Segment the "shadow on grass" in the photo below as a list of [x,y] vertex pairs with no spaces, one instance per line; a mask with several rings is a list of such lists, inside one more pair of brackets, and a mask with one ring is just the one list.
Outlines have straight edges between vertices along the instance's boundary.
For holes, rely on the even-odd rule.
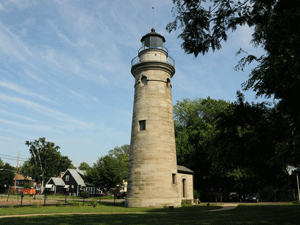
[[113,207],[123,207],[124,209],[125,205],[124,207],[125,204],[125,200],[123,204],[123,202],[115,202],[117,203],[111,202],[101,202],[97,201],[98,204],[101,205]]
[[[201,205],[198,206],[184,206],[179,208],[175,208],[172,210],[171,211],[168,207],[164,208],[144,208],[139,208],[138,211],[147,212],[195,212],[206,211],[223,208],[220,206],[209,206],[209,207]],[[116,208],[121,208],[130,210],[130,208],[125,208],[125,202],[121,202],[116,203],[110,202],[102,202],[100,203],[98,202],[99,205],[107,206]]]
[[[96,214],[74,215],[54,215],[35,217],[26,217],[6,218],[0,219],[0,224],[34,224],[32,225],[39,224],[65,224],[63,225],[72,224],[125,224],[203,224],[207,225],[218,224],[231,224],[240,225],[244,224],[253,225],[259,224],[270,225],[298,225],[300,220],[300,205],[262,205],[260,206],[239,206],[232,210],[225,211],[205,212],[206,207],[197,206],[195,207],[185,207],[174,209],[174,211],[159,211],[167,209],[147,209],[149,213],[137,214],[130,213],[126,214]],[[123,206],[115,206],[119,208]]]

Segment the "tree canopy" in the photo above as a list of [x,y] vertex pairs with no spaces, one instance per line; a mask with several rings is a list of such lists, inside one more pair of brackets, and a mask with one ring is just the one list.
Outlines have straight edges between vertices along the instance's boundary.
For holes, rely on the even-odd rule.
[[223,100],[217,100],[207,97],[206,99],[198,98],[194,100],[187,99],[183,99],[183,101],[178,101],[174,107],[174,115],[175,133],[177,157],[178,164],[186,166],[195,172],[195,186],[210,186],[206,184],[207,178],[210,174],[211,166],[213,157],[210,153],[210,140],[217,134],[218,130],[216,131],[217,115],[228,107],[230,103]]
[[44,175],[45,182],[51,178],[51,177],[55,177],[59,175],[63,171],[67,170],[71,164],[71,160],[66,156],[62,156],[59,151],[60,147],[55,145],[55,143],[51,142],[47,142],[45,138],[40,138],[32,142],[26,141],[25,143],[29,148],[31,154],[31,158],[26,161],[22,167],[22,173],[29,176],[33,177],[37,181],[41,181],[43,177],[40,175]]
[[129,152],[129,145],[124,145],[120,147],[115,147],[114,149],[109,151],[108,155],[99,158],[97,162],[93,166],[87,173],[85,177],[88,182],[93,184],[98,187],[104,187],[108,190],[115,187],[117,185],[122,185],[123,181],[127,179],[128,172]]
[[[213,165],[217,165],[221,168],[226,167],[233,179],[239,179],[247,171],[257,175],[258,171],[250,167],[245,168],[246,159],[254,165],[264,165],[268,167],[263,169],[267,175],[270,170],[269,178],[278,181],[277,177],[272,177],[272,169],[277,172],[278,176],[286,177],[286,168],[289,164],[299,169],[300,143],[300,110],[296,103],[300,101],[300,22],[300,0],[238,0],[234,1],[224,0],[173,0],[174,5],[173,10],[176,19],[167,25],[166,29],[170,32],[179,28],[182,32],[178,37],[183,40],[182,49],[189,54],[194,54],[196,58],[200,53],[205,54],[210,50],[214,51],[221,49],[223,41],[227,41],[228,32],[235,31],[237,27],[247,25],[254,28],[252,35],[252,44],[256,47],[261,47],[265,51],[264,55],[257,56],[240,49],[236,54],[247,54],[238,63],[235,70],[242,70],[248,64],[254,61],[258,62],[257,66],[252,70],[247,81],[242,84],[243,90],[254,90],[257,96],[273,98],[277,101],[273,108],[267,107],[264,103],[256,105],[243,102],[241,93],[238,101],[230,106],[223,116],[217,128],[220,132],[216,136],[215,156],[220,154],[224,157],[213,157],[221,161],[212,161]],[[268,176],[261,177],[261,173],[255,182],[262,184],[268,180]],[[242,162],[238,167],[230,168],[230,164],[223,159],[232,159],[232,165],[237,166],[237,162]],[[244,160],[241,148],[249,155]],[[264,151],[256,152],[261,147]],[[228,151],[220,151],[225,148]]]
[[250,73],[248,81],[242,84],[244,90],[253,89],[258,96],[273,97],[280,100],[280,109],[292,117],[294,123],[299,125],[299,117],[300,111],[295,102],[298,102],[300,97],[300,48],[299,44],[300,38],[300,2],[297,0],[240,0],[236,1],[222,0],[207,1],[199,0],[173,0],[174,5],[173,10],[175,16],[175,20],[167,25],[166,29],[170,32],[179,28],[183,29],[179,36],[183,41],[182,47],[186,53],[193,54],[197,57],[199,53],[205,54],[210,50],[219,50],[222,46],[222,41],[227,41],[229,31],[234,31],[239,26],[247,25],[255,28],[252,37],[252,42],[254,46],[260,46],[264,49],[266,54],[261,56],[257,56],[244,52],[241,48],[238,53],[245,53],[248,55],[242,58],[235,69],[243,69],[243,67],[253,61],[257,61],[260,64]]
[[16,169],[8,163],[4,163],[0,158],[0,186],[1,186],[0,190],[2,191],[4,187],[4,185],[7,185],[6,188],[13,185],[14,183],[14,176]]
[[84,162],[83,162],[79,165],[78,169],[87,171],[91,169],[91,168],[88,163]]
[[237,101],[230,103],[223,100],[217,100],[208,98],[191,100],[185,99],[174,106],[175,132],[178,164],[186,166],[195,171],[195,189],[205,192],[223,190],[232,191],[236,190],[246,193],[255,192],[268,189],[272,190],[277,189],[284,189],[291,184],[287,169],[288,165],[293,165],[299,167],[300,156],[297,151],[297,149],[293,150],[293,142],[288,140],[292,137],[290,119],[275,108],[270,107],[266,102],[253,104],[245,102],[243,94],[237,91]]

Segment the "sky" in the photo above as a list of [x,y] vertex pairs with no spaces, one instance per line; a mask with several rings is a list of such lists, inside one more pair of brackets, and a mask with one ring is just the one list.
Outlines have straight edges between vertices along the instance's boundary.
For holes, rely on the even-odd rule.
[[[181,30],[169,33],[165,29],[167,24],[174,20],[172,12],[173,0],[101,0],[97,1],[87,0],[52,0],[47,1],[9,0],[0,0],[0,159],[16,167],[19,151],[21,164],[30,157],[29,148],[25,145],[25,141],[33,141],[43,137],[61,147],[60,151],[63,156],[68,156],[76,168],[82,161],[92,165],[101,156],[107,155],[108,151],[118,146],[130,144],[134,89],[134,79],[131,73],[131,60],[136,56],[141,45],[140,38],[151,31],[153,23],[156,31],[166,38],[165,46],[175,61],[176,72],[172,80],[173,104],[186,98],[192,99],[210,97],[214,99],[222,99],[232,102],[236,101],[236,91],[242,89],[241,84],[247,80],[250,72],[256,65],[250,65],[244,71],[235,71],[234,67],[242,56],[236,56],[236,52],[241,48],[250,53],[260,56],[264,52],[259,48],[254,48],[250,43],[253,29],[246,27],[239,28],[234,32],[229,32],[228,42],[223,42],[221,50],[200,55],[196,58],[192,55],[185,54],[181,47],[182,40],[177,38]],[[255,99],[255,92],[247,91],[244,98],[251,103],[266,99]]]

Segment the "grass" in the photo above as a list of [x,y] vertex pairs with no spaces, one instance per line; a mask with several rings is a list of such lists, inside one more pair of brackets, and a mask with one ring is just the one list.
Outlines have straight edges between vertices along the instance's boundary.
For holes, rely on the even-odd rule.
[[[0,216],[5,215],[17,215],[34,214],[57,213],[89,213],[110,212],[114,213],[123,212],[167,212],[170,210],[167,208],[160,209],[146,208],[126,208],[122,203],[118,203],[106,202],[98,203],[95,208],[93,202],[85,202],[85,206],[82,206],[82,202],[76,202],[76,206],[66,206],[59,203],[55,206],[43,206],[39,207],[33,206],[34,207],[25,206],[27,207],[3,208],[0,209]],[[174,212],[179,212],[193,210],[197,208],[189,206],[189,207],[174,208]],[[221,208],[221,207],[217,206],[205,207],[201,206],[197,206],[200,210],[204,211]]]
[[149,224],[201,224],[210,225],[215,224],[254,225],[258,224],[267,225],[298,225],[300,220],[300,205],[291,204],[273,205],[241,205],[234,209],[223,211],[209,211],[209,209],[214,209],[214,206],[207,207],[203,205],[197,206],[187,206],[179,208],[175,208],[173,212],[166,209],[157,209],[125,208],[122,204],[102,203],[96,207],[88,206],[72,207],[68,206],[64,207],[51,207],[33,208],[28,207],[9,209],[0,209],[0,215],[9,214],[52,213],[56,212],[63,213],[94,213],[105,212],[108,214],[90,214],[80,215],[76,214],[64,215],[51,215],[35,217],[35,216],[24,217],[0,218],[0,224],[52,224],[62,225],[73,224]]
[[[65,199],[65,195],[47,195],[46,197],[50,199]],[[114,196],[103,196],[102,195],[101,200],[108,199],[114,199]],[[21,198],[21,196],[15,195],[9,195],[9,199],[12,198],[16,199],[17,198]],[[31,196],[26,194],[25,196],[24,194],[24,200],[25,198],[28,199],[28,198],[32,199],[36,196],[35,195]],[[98,196],[96,197],[90,197],[87,199],[91,199],[98,200],[101,198]],[[78,196],[74,196],[74,199],[82,199],[82,197]],[[42,195],[38,195],[39,199],[44,199],[44,196]],[[67,199],[73,199],[73,196],[69,196],[68,194]],[[7,198],[7,195],[4,196],[4,193],[0,198]]]

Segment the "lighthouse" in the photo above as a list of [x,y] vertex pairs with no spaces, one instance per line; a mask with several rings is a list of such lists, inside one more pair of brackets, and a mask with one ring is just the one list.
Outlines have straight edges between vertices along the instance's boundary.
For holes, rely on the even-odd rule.
[[165,46],[165,38],[161,35],[155,32],[155,28],[150,30],[152,31],[141,38],[142,46],[138,51],[138,55],[131,61],[131,72],[135,80],[134,85],[134,100],[132,124],[129,163],[127,197],[125,203],[126,207],[162,207],[169,206],[180,207],[182,197],[180,193],[182,184],[178,174],[175,140],[172,97],[172,84],[171,80],[175,73],[175,61],[169,55],[168,50]]

